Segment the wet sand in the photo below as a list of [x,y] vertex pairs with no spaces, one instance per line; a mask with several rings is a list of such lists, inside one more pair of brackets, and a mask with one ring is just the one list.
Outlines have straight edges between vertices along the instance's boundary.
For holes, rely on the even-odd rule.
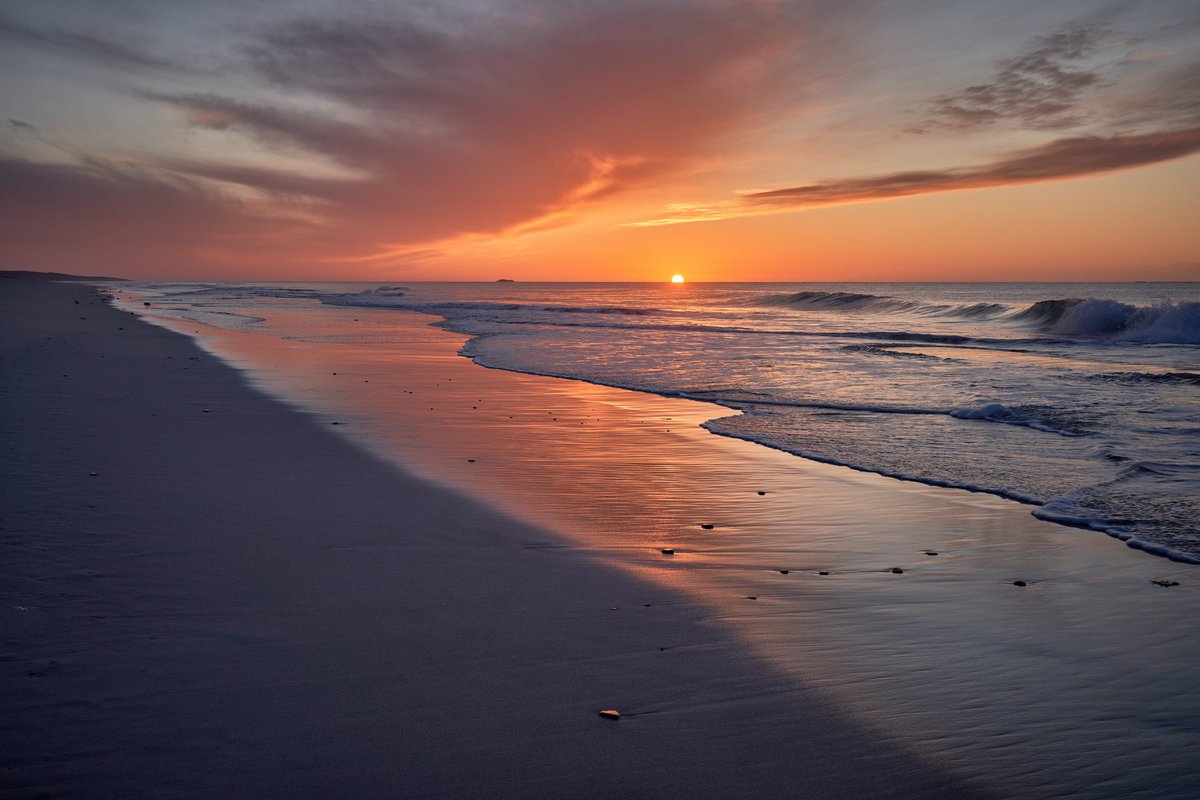
[[[0,595],[0,786],[5,797],[756,797],[970,797],[977,793],[950,770],[917,756],[905,743],[864,723],[820,688],[776,667],[737,638],[695,597],[603,561],[550,532],[407,473],[347,442],[328,423],[266,396],[191,341],[107,306],[86,286],[5,280],[0,291],[4,447]],[[598,716],[609,707],[623,712],[619,722]]]

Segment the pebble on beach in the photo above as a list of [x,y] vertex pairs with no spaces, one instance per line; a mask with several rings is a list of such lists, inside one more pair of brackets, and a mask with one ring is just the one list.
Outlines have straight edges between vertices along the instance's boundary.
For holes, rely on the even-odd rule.
[[781,574],[785,574],[783,575],[789,574],[789,570],[787,569],[780,569],[779,572]]
[[1150,582],[1154,584],[1166,588],[1180,585],[1178,581],[1171,580],[1165,579],[1157,579]]
[[614,709],[607,709],[599,711],[599,716],[608,719],[615,720],[619,720],[621,716],[620,712]]
[[897,567],[893,567],[890,571],[894,574],[903,574],[904,572],[905,571],[901,568]]
[[761,490],[756,493],[760,496],[762,496],[766,495],[766,492]]
[[709,523],[704,523],[699,525],[702,529],[709,530],[713,529],[716,525]]
[[676,551],[672,548],[664,548],[659,551],[664,555],[674,555]]
[[825,576],[830,575],[829,571],[820,571],[819,570],[818,575]]
[[1013,585],[1017,587],[1022,587],[1022,588],[1027,586],[1026,582],[1022,580],[1018,580],[1013,582],[1012,586]]

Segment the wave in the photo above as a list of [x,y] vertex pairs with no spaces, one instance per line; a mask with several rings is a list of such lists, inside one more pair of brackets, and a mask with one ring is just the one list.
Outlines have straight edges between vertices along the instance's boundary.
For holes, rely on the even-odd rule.
[[744,411],[756,407],[769,407],[828,410],[871,414],[946,415],[957,419],[989,422],[1020,426],[1047,433],[1074,438],[1088,436],[1094,432],[1091,420],[1084,414],[1047,405],[1021,405],[1009,406],[993,402],[976,407],[944,408],[875,404],[833,403],[791,399],[760,392],[750,392],[729,388],[691,388],[669,392],[624,384],[620,387],[695,400],[710,402]]
[[964,407],[953,409],[948,413],[951,417],[967,420],[977,420],[1022,426],[1045,432],[1071,437],[1087,436],[1093,432],[1082,415],[1065,410],[1043,405],[1025,405],[1009,407],[999,403],[989,403],[976,407]]
[[705,421],[701,427],[715,434],[752,442],[813,461],[845,467],[858,471],[935,486],[989,494],[1002,497],[1029,505],[1040,506],[1045,502],[1041,499],[1009,487],[979,484],[959,480],[945,479],[929,476],[917,476],[905,471],[885,468],[873,464],[861,463],[854,460],[834,457],[778,440],[769,436],[763,436],[747,430],[732,428],[727,425],[732,416]]
[[882,295],[843,292],[804,291],[796,293],[764,295],[752,302],[757,305],[803,309],[852,311],[857,312],[868,311],[890,313],[903,313],[910,312],[928,316],[970,319],[989,319],[1012,312],[1012,308],[1006,304],[985,302],[962,305],[939,304]]
[[[1061,524],[1098,530],[1123,541],[1132,548],[1185,563],[1200,564],[1200,533],[1195,524],[1200,507],[1194,492],[1189,490],[1195,483],[1200,468],[1193,464],[1146,461],[1133,461],[1112,479],[1101,483],[1082,487],[1053,499],[1034,511],[1036,517]],[[1152,493],[1139,493],[1138,488],[1148,484],[1157,490]],[[1137,503],[1128,502],[1131,497],[1137,497]]]
[[771,306],[802,307],[821,309],[888,311],[897,312],[916,310],[922,307],[923,303],[886,296],[845,292],[804,291],[796,293],[767,295],[757,299],[756,304]]
[[1139,372],[1116,372],[1112,373],[1102,373],[1091,376],[1092,380],[1128,385],[1141,384],[1176,385],[1191,385],[1200,386],[1200,373],[1178,372],[1161,372],[1157,373]]
[[940,316],[948,316],[969,319],[991,319],[1011,312],[1011,306],[999,303],[977,303],[965,305],[953,306],[939,313]]
[[924,353],[916,352],[899,351],[876,345],[866,344],[850,344],[840,348],[845,351],[856,352],[900,358],[921,359],[936,361],[945,361],[946,359]]
[[937,317],[979,321],[1001,319],[1030,324],[1047,333],[1070,337],[1101,338],[1150,343],[1200,344],[1200,303],[1166,301],[1154,306],[1136,306],[1109,299],[1067,298],[1040,300],[1025,308],[1015,308],[1004,303],[984,302],[961,305],[936,304],[884,295],[847,292],[804,291],[793,293],[763,295],[751,302],[757,305],[814,311],[858,313],[911,313],[926,317]]
[[327,295],[320,295],[319,299],[323,304],[339,306],[364,307],[372,308],[379,307],[397,307],[396,299],[406,297],[408,292],[407,287],[393,286],[382,286],[372,289],[368,289],[352,293]]
[[1136,306],[1109,299],[1066,298],[1040,301],[1011,315],[1010,319],[1034,324],[1042,330],[1059,335],[1113,339],[1151,343],[1200,344],[1200,303],[1167,301],[1153,306]]

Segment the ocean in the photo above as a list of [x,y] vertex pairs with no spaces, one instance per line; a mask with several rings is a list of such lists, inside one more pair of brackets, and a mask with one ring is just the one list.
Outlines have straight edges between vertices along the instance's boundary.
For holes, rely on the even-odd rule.
[[142,287],[158,312],[234,330],[264,330],[292,340],[354,339],[355,332],[326,330],[318,315],[274,312],[326,306],[403,310],[430,315],[430,323],[470,336],[461,354],[486,367],[560,377],[715,404],[707,429],[814,460],[927,484],[985,492],[1026,503],[1038,518],[1108,533],[1154,555],[1200,564],[1200,283],[643,284],[497,283],[327,284],[159,284]]

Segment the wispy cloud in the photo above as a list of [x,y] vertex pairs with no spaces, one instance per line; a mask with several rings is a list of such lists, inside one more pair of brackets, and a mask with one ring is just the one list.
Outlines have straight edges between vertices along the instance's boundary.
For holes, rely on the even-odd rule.
[[207,187],[202,182],[164,175],[163,171],[96,159],[77,164],[50,164],[0,157],[0,226],[6,262],[37,268],[68,267],[79,270],[91,266],[122,269],[161,270],[172,267],[204,265],[216,272],[244,263],[238,252],[281,242],[303,233],[310,226],[275,209],[264,208]]
[[899,172],[869,177],[833,180],[748,194],[733,202],[703,206],[678,205],[661,217],[631,224],[635,226],[651,226],[715,220],[817,206],[874,201],[947,191],[988,188],[1081,177],[1163,162],[1200,152],[1200,126],[1181,130],[1128,136],[1083,136],[1057,139],[1046,144],[1014,152],[988,163],[953,169]]
[[902,170],[883,174],[838,178],[742,194],[731,200],[706,203],[679,203],[666,207],[659,217],[626,224],[643,227],[718,220],[827,205],[867,202],[934,193],[1072,179],[1165,162],[1200,152],[1200,61],[1179,64],[1179,57],[1163,59],[1166,65],[1133,74],[1102,103],[1084,102],[1088,92],[1117,81],[1116,74],[1106,76],[1100,67],[1087,67],[1103,44],[1125,40],[1111,28],[1091,23],[1076,23],[1035,38],[1014,56],[1000,61],[988,81],[936,97],[927,109],[933,115],[912,132],[949,138],[1004,123],[1029,130],[1073,129],[1088,120],[1087,131],[1010,151],[986,161],[945,168]]
[[45,28],[21,24],[15,21],[0,19],[0,40],[44,50],[49,50],[72,57],[106,65],[124,68],[174,71],[184,69],[183,65],[171,59],[113,40],[63,28]]
[[932,128],[970,129],[991,126],[1003,121],[1010,121],[1032,129],[1063,129],[1079,125],[1087,115],[1080,107],[1086,91],[1102,82],[1099,70],[1080,67],[1112,33],[1097,24],[1077,24],[1037,38],[1020,54],[1001,61],[987,81],[936,97],[930,105],[928,119],[914,130],[922,133]]

